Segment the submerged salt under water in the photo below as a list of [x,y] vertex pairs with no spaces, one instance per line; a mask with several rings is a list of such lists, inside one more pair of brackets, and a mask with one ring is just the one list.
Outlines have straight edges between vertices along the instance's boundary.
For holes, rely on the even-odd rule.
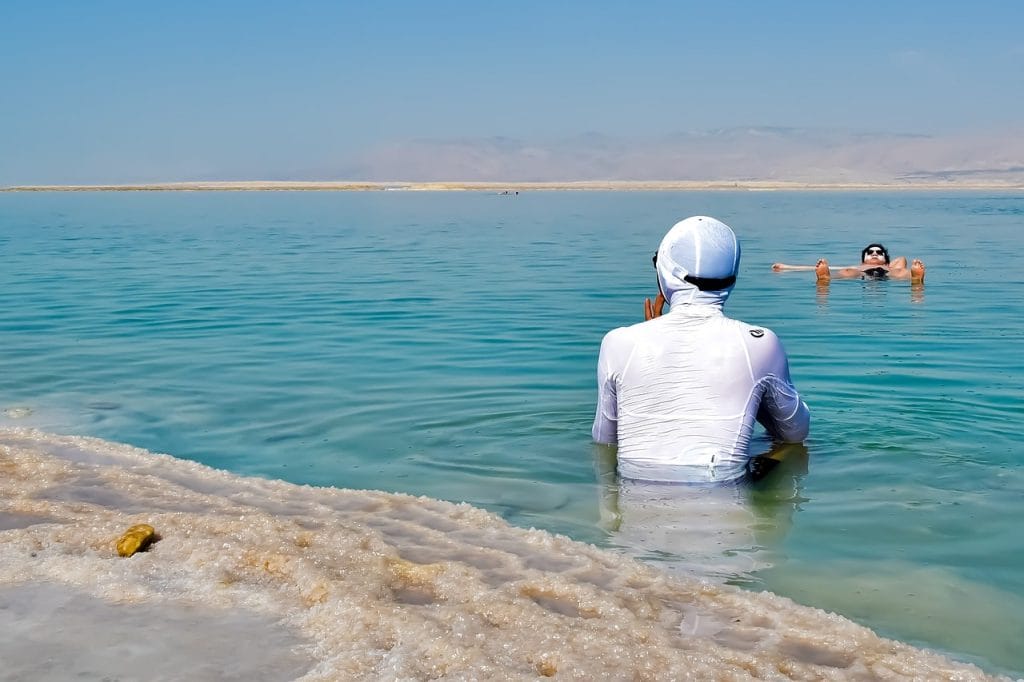
[[[523,193],[385,193],[0,194],[0,339],[0,424],[105,438],[244,474],[317,485],[397,491],[468,503],[496,512],[515,525],[547,529],[640,558],[666,572],[767,590],[850,617],[882,634],[947,653],[993,672],[1023,673],[1024,544],[1013,527],[1024,503],[1019,424],[1024,363],[1014,351],[1024,327],[1020,238],[1024,196],[956,193]],[[700,212],[730,222],[743,240],[743,264],[728,314],[776,329],[789,351],[794,379],[813,410],[812,436],[770,479],[755,487],[711,489],[624,484],[607,474],[607,456],[589,443],[597,347],[607,328],[636,321],[654,282],[648,257],[673,221]],[[810,273],[771,273],[770,262],[855,261],[863,244],[875,240],[929,265],[923,291],[900,282],[835,281],[827,291],[817,291]]]

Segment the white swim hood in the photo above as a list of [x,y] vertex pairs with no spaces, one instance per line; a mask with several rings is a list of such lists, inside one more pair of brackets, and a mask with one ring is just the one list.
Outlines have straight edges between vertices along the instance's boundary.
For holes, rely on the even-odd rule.
[[676,223],[663,238],[657,253],[657,273],[664,295],[672,306],[687,304],[723,305],[735,283],[731,281],[721,288],[701,291],[694,282],[686,281],[686,277],[715,280],[733,278],[737,275],[740,259],[740,244],[735,234],[729,226],[714,218],[705,216],[694,216]]

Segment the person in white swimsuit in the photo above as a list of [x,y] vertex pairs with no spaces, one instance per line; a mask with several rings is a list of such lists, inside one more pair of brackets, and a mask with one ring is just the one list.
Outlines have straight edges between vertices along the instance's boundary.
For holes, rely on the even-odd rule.
[[[749,446],[756,419],[777,442],[801,443],[808,435],[810,414],[791,380],[786,353],[773,331],[726,317],[722,308],[735,283],[740,257],[740,244],[730,227],[711,217],[695,216],[675,224],[663,239],[655,257],[660,294],[654,304],[646,302],[647,321],[607,332],[602,342],[598,364],[598,405],[591,435],[597,443],[617,445],[618,475],[630,479],[672,482],[723,482],[741,479],[749,474]],[[670,312],[661,315],[663,302],[670,303]]]

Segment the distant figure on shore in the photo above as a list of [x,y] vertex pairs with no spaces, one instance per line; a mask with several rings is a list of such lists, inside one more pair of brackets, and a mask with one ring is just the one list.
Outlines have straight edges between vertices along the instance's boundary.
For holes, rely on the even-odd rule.
[[887,279],[910,280],[912,284],[923,284],[925,275],[925,264],[919,259],[914,259],[909,266],[906,256],[901,256],[891,260],[886,247],[879,243],[873,243],[862,249],[860,265],[837,267],[831,267],[826,259],[820,258],[816,265],[790,265],[782,263],[774,263],[771,268],[777,272],[814,270],[819,284],[827,284],[832,278],[845,279],[852,279],[856,278],[882,280]]
[[[598,404],[591,435],[597,443],[617,446],[617,466],[620,476],[627,479],[673,482],[728,482],[752,476],[750,443],[757,420],[776,442],[800,443],[808,436],[810,413],[790,379],[787,356],[777,336],[769,329],[725,317],[722,308],[734,286],[740,259],[740,244],[730,227],[712,217],[694,216],[678,223],[665,235],[654,258],[660,292],[654,304],[645,301],[645,322],[611,330],[602,341],[598,363]],[[661,314],[666,299],[671,307],[669,313]]]

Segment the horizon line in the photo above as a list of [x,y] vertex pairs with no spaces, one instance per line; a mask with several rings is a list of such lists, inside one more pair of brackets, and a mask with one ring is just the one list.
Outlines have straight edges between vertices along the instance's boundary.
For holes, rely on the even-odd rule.
[[516,181],[221,181],[182,181],[147,183],[51,184],[1,186],[0,192],[138,191],[434,191],[611,190],[615,191],[704,190],[755,190],[759,191],[782,190],[1024,190],[1024,181],[923,181],[907,179],[869,182],[817,182],[774,180],[712,180],[700,181],[644,180]]

